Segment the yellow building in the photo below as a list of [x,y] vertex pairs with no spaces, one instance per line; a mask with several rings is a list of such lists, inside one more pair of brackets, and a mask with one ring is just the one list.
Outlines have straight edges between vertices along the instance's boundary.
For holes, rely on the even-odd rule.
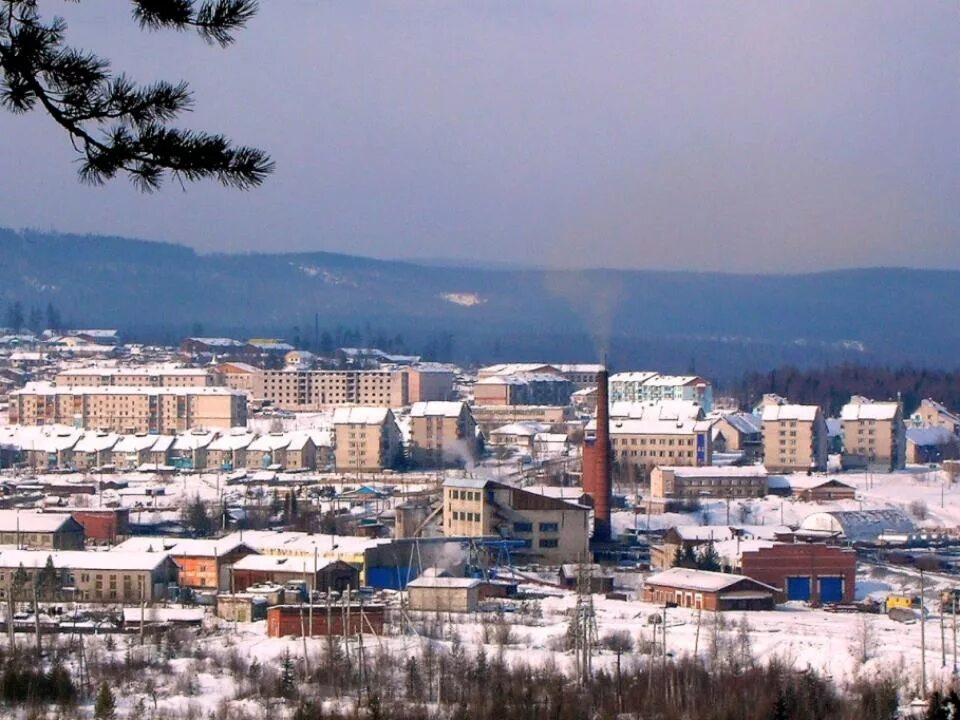
[[582,560],[588,551],[588,541],[590,533],[590,509],[559,498],[532,492],[489,480],[467,478],[457,479],[449,478],[443,484],[443,526],[445,535],[452,537],[460,536],[477,537],[491,536],[516,539],[524,542],[524,547],[516,550],[515,554],[530,561],[556,564]]
[[827,461],[827,426],[819,406],[770,403],[762,407],[764,464],[770,472],[805,472],[809,470],[825,470]]
[[247,425],[247,401],[242,392],[223,387],[149,387],[95,386],[63,387],[37,381],[10,395],[10,422],[23,425],[40,425],[59,424],[118,433],[162,433],[171,435],[196,428],[224,429]]
[[253,377],[253,397],[263,404],[292,411],[315,411],[335,407],[349,405],[384,407],[401,407],[409,404],[409,380],[406,371],[399,369],[383,370],[264,370]]
[[892,470],[905,468],[906,438],[901,404],[895,401],[879,402],[855,395],[841,410],[845,454],[860,459],[863,463],[881,465]]
[[54,384],[59,387],[120,386],[125,387],[203,387],[221,384],[216,376],[201,368],[158,367],[137,368],[85,368],[64,370],[55,375]]
[[336,409],[334,414],[335,442],[335,463],[337,472],[378,472],[385,469],[398,467],[404,457],[401,436],[392,411],[384,407],[345,407]]
[[417,467],[439,467],[452,464],[468,464],[477,458],[477,426],[468,406],[462,402],[435,402],[415,402],[411,409],[410,462]]

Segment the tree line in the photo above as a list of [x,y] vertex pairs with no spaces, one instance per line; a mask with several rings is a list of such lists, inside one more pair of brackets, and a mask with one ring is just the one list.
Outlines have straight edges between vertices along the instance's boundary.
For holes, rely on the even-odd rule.
[[36,304],[32,304],[28,307],[18,299],[7,303],[4,314],[4,324],[7,329],[15,333],[19,333],[24,330],[29,330],[35,333],[39,333],[46,329],[57,331],[63,330],[64,325],[61,313],[52,302],[48,302],[45,309]]
[[802,369],[791,366],[782,366],[766,372],[750,371],[730,385],[718,387],[722,394],[732,395],[743,409],[751,409],[766,393],[776,393],[796,403],[820,406],[830,416],[837,416],[853,394],[880,400],[895,399],[900,395],[906,414],[915,410],[923,399],[932,398],[952,409],[960,409],[960,371],[905,367],[896,368],[874,367],[856,364],[844,364],[820,368]]

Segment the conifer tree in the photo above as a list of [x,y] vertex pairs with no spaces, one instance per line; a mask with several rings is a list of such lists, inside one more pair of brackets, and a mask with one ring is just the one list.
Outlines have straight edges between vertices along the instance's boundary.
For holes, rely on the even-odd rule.
[[295,690],[295,671],[294,664],[289,652],[285,652],[281,667],[279,682],[278,694],[282,697],[289,699],[293,697]]
[[[67,25],[61,17],[41,15],[41,8],[56,9],[57,3],[50,0],[1,0],[0,5],[0,106],[19,115],[39,108],[64,130],[80,156],[80,180],[99,185],[123,172],[142,190],[156,190],[168,174],[182,182],[213,178],[230,187],[245,189],[260,185],[275,167],[266,152],[255,148],[233,145],[223,135],[179,128],[170,124],[183,112],[192,108],[193,98],[187,83],[162,81],[139,86],[125,74],[112,72],[109,60],[67,44]],[[235,32],[246,24],[257,12],[258,0],[131,0],[134,18],[143,30],[195,30],[206,42],[224,47],[233,42]]]
[[96,720],[114,720],[116,711],[116,704],[114,696],[107,682],[103,681],[100,685],[95,701],[94,710],[94,716]]

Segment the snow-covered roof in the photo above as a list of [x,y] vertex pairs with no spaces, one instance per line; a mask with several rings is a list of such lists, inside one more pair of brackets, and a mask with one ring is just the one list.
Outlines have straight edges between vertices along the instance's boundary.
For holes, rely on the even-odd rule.
[[[159,440],[161,436],[151,435],[123,435],[118,441],[112,450],[116,453],[136,453],[151,449]],[[171,438],[172,443],[172,436],[165,436]]]
[[0,555],[0,567],[18,567],[22,564],[26,568],[43,568],[50,557],[55,568],[101,570],[136,570],[147,571],[152,570],[165,562],[168,556],[163,553],[108,551],[57,551],[35,550],[1,550]]
[[204,344],[211,347],[242,347],[246,344],[231,338],[219,337],[192,337],[187,340],[194,342]]
[[118,443],[120,436],[114,433],[89,432],[84,434],[74,447],[74,452],[93,453],[100,452],[108,450],[112,448]]
[[819,411],[819,407],[814,405],[784,404],[768,404],[763,406],[762,411],[762,419],[764,422],[769,421],[778,421],[782,420],[803,421],[807,422],[815,420]]
[[337,407],[334,412],[333,421],[334,425],[344,424],[380,425],[387,421],[388,416],[391,412],[389,408],[379,407],[357,407]]
[[15,532],[19,528],[20,533],[44,533],[55,532],[71,521],[71,515],[64,513],[40,513],[29,510],[15,510],[5,509],[0,511],[0,531],[7,532]]
[[11,395],[43,395],[47,396],[66,395],[74,396],[79,395],[159,395],[170,396],[209,395],[217,396],[232,395],[246,396],[243,392],[222,386],[191,386],[181,387],[159,386],[118,386],[114,385],[98,386],[57,386],[45,381],[34,381],[26,384],[23,389],[15,391]]
[[649,576],[645,581],[645,585],[658,585],[695,591],[703,591],[712,592],[721,591],[743,581],[754,583],[772,591],[777,589],[742,575],[714,572],[692,569],[675,567],[668,570]]
[[248,447],[256,438],[256,434],[240,428],[237,428],[227,433],[224,433],[215,438],[207,448],[212,451],[229,451],[240,450]]
[[748,434],[756,434],[762,432],[762,424],[759,418],[755,415],[751,413],[741,412],[735,412],[723,416],[723,418],[728,424],[741,433]]
[[246,545],[235,536],[228,536],[218,539],[182,539],[171,547],[168,552],[173,556],[188,556],[209,557],[222,556]]
[[291,436],[287,433],[268,433],[258,437],[249,444],[248,450],[252,452],[273,452],[288,447],[291,441]]
[[176,436],[172,446],[172,450],[183,451],[192,451],[208,447],[216,436],[214,432],[199,430],[192,430]]
[[479,579],[473,578],[439,577],[431,576],[421,576],[407,583],[407,588],[421,588],[470,589],[478,587],[481,583]]
[[528,422],[516,422],[501,426],[491,431],[490,435],[505,435],[531,437],[550,429],[550,425],[546,423]]
[[907,440],[919,446],[945,445],[956,441],[956,437],[948,428],[941,426],[936,426],[932,427],[908,428],[906,431]]
[[869,420],[891,420],[895,419],[900,407],[897,402],[881,402],[868,401],[864,402],[852,402],[845,404],[841,410],[841,420],[846,421]]
[[206,370],[201,368],[190,368],[166,366],[148,366],[139,368],[135,367],[94,367],[72,368],[63,370],[58,373],[57,378],[86,377],[92,376],[107,377],[166,376],[187,377],[204,377],[208,374]]
[[642,383],[658,375],[658,373],[653,371],[632,371],[630,372],[621,372],[610,375],[609,380],[611,383],[620,382],[637,382]]
[[271,572],[292,572],[300,574],[313,572],[315,565],[317,570],[321,570],[329,564],[328,559],[320,560],[315,563],[314,557],[306,555],[290,556],[283,555],[251,554],[232,564],[235,570],[241,570]]
[[[697,432],[708,432],[712,426],[712,422],[708,420],[697,420],[693,418],[661,419],[654,417],[645,417],[641,419],[610,418],[610,435],[685,435]],[[587,426],[587,431],[595,431],[597,422],[593,419]]]
[[670,470],[676,478],[765,478],[769,473],[763,465],[752,465],[750,466],[660,466],[659,470]]
[[427,401],[425,402],[417,402],[412,405],[410,412],[411,417],[435,417],[439,416],[446,417],[455,418],[459,417],[463,409],[464,403],[459,401]]
[[794,474],[779,476],[772,476],[768,482],[772,488],[785,488],[801,490],[812,490],[833,483],[838,484],[846,488],[853,490],[853,486],[835,477],[813,476],[808,476],[804,474],[794,473]]
[[694,402],[685,400],[638,401],[616,401],[610,405],[610,418],[636,419],[674,421],[681,419],[701,419],[703,415],[703,407]]
[[886,509],[855,511],[827,511],[814,513],[806,517],[801,524],[801,529],[822,532],[838,533],[851,542],[875,541],[882,533],[910,533],[916,531],[916,526],[910,518],[899,509]]

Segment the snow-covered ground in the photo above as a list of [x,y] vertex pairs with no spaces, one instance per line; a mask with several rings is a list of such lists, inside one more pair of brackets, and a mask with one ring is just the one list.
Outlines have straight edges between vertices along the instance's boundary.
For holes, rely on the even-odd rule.
[[[636,516],[632,510],[613,513],[614,530],[621,532],[627,528],[660,529],[689,524],[710,525],[740,524],[761,525],[799,525],[809,514],[829,510],[861,510],[891,508],[903,509],[909,516],[911,504],[919,502],[925,506],[928,516],[924,519],[914,518],[921,527],[954,528],[960,526],[960,483],[951,484],[945,472],[932,470],[924,466],[912,466],[903,471],[891,473],[853,473],[823,474],[823,478],[834,478],[855,488],[858,497],[854,500],[834,501],[817,503],[805,502],[789,497],[768,496],[762,499],[732,500],[728,504],[720,499],[702,500],[698,511],[689,513],[675,513],[653,514],[649,518],[642,512]],[[806,479],[805,472],[797,475]]]

